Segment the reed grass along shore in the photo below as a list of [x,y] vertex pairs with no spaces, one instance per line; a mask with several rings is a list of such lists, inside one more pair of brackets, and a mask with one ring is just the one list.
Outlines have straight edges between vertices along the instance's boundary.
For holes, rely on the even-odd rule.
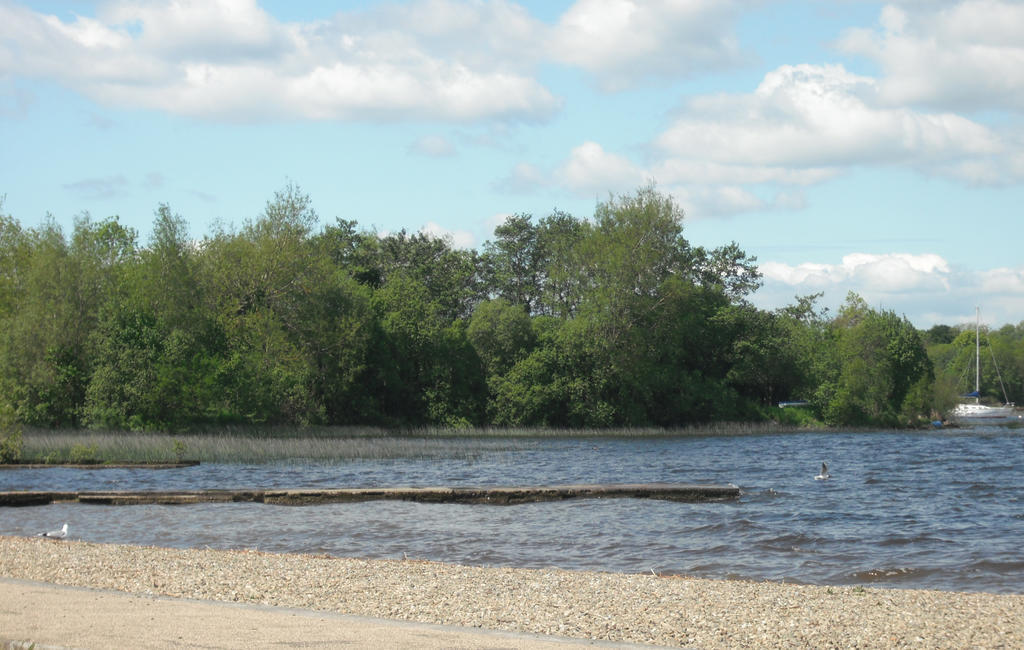
[[229,427],[175,434],[164,433],[90,430],[56,430],[25,428],[20,453],[22,463],[54,464],[73,463],[173,463],[184,459],[206,463],[258,463],[297,459],[330,462],[360,459],[427,458],[439,457],[458,458],[490,451],[520,448],[535,440],[557,438],[646,438],[751,435],[804,431],[798,427],[766,423],[719,423],[676,429],[605,429],[477,428],[457,429],[431,428],[391,430],[368,427],[319,427],[257,426]]
[[1024,595],[813,586],[574,571],[473,567],[414,560],[374,560],[266,553],[250,550],[185,550],[0,536],[0,576],[145,594],[221,601],[248,602],[376,617],[602,640],[700,648],[892,648],[1024,648]]

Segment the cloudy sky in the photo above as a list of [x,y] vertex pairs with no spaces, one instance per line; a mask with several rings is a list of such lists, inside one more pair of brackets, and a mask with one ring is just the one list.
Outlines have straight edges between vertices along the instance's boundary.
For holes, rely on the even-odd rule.
[[215,223],[239,226],[289,181],[310,194],[323,223],[344,217],[384,233],[404,228],[450,235],[457,246],[479,247],[508,213],[593,215],[595,203],[652,182],[684,207],[686,237],[709,248],[735,241],[758,260],[766,282],[753,301],[763,308],[779,308],[799,296],[824,290],[823,306],[837,307],[853,289],[875,307],[894,310],[920,327],[973,320],[976,304],[989,325],[1024,322],[1024,2],[913,0],[888,4],[856,0],[444,0],[311,2],[230,0],[0,2],[0,195],[6,195],[3,211],[34,227],[50,212],[67,230],[83,211],[98,219],[117,215],[147,240],[155,209],[163,202],[187,219],[197,239]]

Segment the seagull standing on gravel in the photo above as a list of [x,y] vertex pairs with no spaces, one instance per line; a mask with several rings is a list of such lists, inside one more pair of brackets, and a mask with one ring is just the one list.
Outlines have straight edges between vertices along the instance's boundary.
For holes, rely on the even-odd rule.
[[37,536],[48,538],[61,539],[67,536],[68,528],[68,523],[65,522],[60,530],[54,530],[46,532],[40,533]]
[[815,480],[827,480],[831,477],[828,471],[827,464],[823,462],[821,468],[819,475],[815,476]]

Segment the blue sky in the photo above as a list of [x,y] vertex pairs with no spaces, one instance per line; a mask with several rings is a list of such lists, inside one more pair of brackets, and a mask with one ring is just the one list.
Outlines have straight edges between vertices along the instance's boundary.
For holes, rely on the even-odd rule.
[[976,304],[991,326],[1024,321],[1024,3],[992,0],[877,2],[858,1],[682,0],[303,2],[236,0],[0,2],[0,195],[6,195],[3,210],[31,228],[49,213],[69,231],[75,217],[87,211],[96,220],[116,215],[146,242],[157,205],[167,202],[201,239],[217,223],[237,226],[258,215],[275,191],[292,181],[310,195],[323,224],[342,217],[385,233],[403,228],[450,236],[457,246],[480,247],[509,213],[531,213],[538,219],[556,209],[589,218],[597,202],[653,182],[685,208],[685,235],[694,243],[712,248],[734,241],[757,258],[766,283],[752,301],[769,310],[790,303],[795,296],[824,291],[822,305],[836,309],[852,289],[874,306],[904,314],[918,327],[972,321]]

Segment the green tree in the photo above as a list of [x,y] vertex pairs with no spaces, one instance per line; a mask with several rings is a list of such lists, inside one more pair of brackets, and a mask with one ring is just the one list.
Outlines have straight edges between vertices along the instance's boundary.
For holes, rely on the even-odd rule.
[[565,319],[575,316],[586,292],[591,288],[591,282],[585,270],[583,258],[583,244],[587,239],[592,229],[590,224],[561,211],[557,211],[541,219],[536,228],[537,265],[540,270],[540,299],[536,310],[538,314],[554,316]]
[[136,278],[136,291],[142,293],[141,297],[161,322],[170,327],[188,328],[202,316],[199,312],[202,304],[198,274],[197,248],[191,240],[187,223],[181,216],[173,213],[167,204],[161,204],[156,211],[149,246],[140,252],[141,261]]
[[8,404],[0,403],[0,464],[6,464],[17,463],[21,458],[23,446],[22,430],[14,415],[14,409]]
[[806,386],[806,370],[802,365],[798,349],[795,344],[796,324],[783,313],[762,311],[747,305],[735,305],[721,311],[715,318],[715,322],[731,332],[732,345],[729,356],[729,368],[726,374],[726,382],[742,395],[766,407],[772,406],[781,400],[794,399]]
[[490,420],[498,426],[541,426],[574,428],[611,426],[616,421],[615,406],[608,401],[611,369],[604,360],[601,346],[588,322],[582,318],[561,322],[541,316],[538,346],[527,356],[516,363],[506,375],[497,377],[493,384],[493,395],[489,409]]
[[709,251],[701,247],[687,249],[693,282],[705,286],[719,287],[733,301],[742,300],[761,286],[761,275],[756,266],[756,257],[748,255],[735,242]]
[[486,397],[483,369],[462,325],[448,320],[443,306],[432,300],[431,291],[417,279],[404,274],[391,275],[384,286],[373,294],[372,304],[380,324],[380,335],[385,346],[375,359],[379,374],[376,383],[382,387],[381,409],[385,418],[395,423],[454,425],[479,424],[482,420]]
[[30,254],[30,240],[17,221],[12,217],[3,213],[3,202],[0,196],[0,322],[12,316],[25,296],[25,276]]
[[204,309],[224,334],[227,349],[217,374],[225,396],[225,417],[254,422],[321,422],[325,417],[325,406],[317,401],[314,389],[315,373],[309,362],[308,341],[303,340],[308,304],[323,279],[325,270],[316,241],[310,236],[318,218],[309,198],[297,185],[289,184],[277,193],[258,218],[247,222],[238,233],[221,230],[205,240],[199,266]]
[[224,386],[217,382],[217,370],[225,360],[226,341],[215,320],[202,310],[196,247],[190,241],[186,221],[162,204],[156,211],[152,235],[148,246],[139,252],[139,261],[130,267],[123,276],[123,289],[110,298],[101,310],[99,322],[90,339],[93,367],[86,395],[84,419],[91,426],[140,430],[180,429],[199,422],[216,421],[225,413]]
[[952,343],[956,335],[956,331],[951,326],[940,324],[936,324],[924,333],[923,340],[927,346]]
[[483,297],[484,288],[480,274],[478,257],[475,252],[454,249],[448,239],[435,237],[424,233],[408,234],[404,229],[380,239],[380,259],[382,284],[386,284],[393,276],[401,275],[419,282],[426,290],[429,298],[441,311],[439,315],[448,321],[469,317],[474,307]]
[[84,420],[89,426],[140,430],[167,425],[161,413],[163,404],[175,401],[158,390],[158,367],[162,350],[162,337],[155,317],[144,311],[132,309],[111,309],[95,333],[95,365],[86,393]]
[[336,219],[335,223],[329,225],[317,236],[318,246],[329,258],[335,267],[351,276],[362,285],[375,289],[382,285],[385,272],[380,240],[375,232],[359,231],[357,222],[353,220]]
[[886,425],[907,424],[919,417],[929,418],[930,406],[924,396],[930,395],[934,378],[932,366],[918,332],[905,318],[900,318],[892,312],[878,312],[869,308],[859,295],[851,293],[831,327],[836,346],[839,367],[832,381],[826,385],[828,399],[824,411],[826,421],[836,424],[881,424]]
[[375,317],[371,304],[371,291],[342,270],[325,269],[309,297],[303,305],[296,334],[299,345],[311,370],[311,390],[314,401],[323,406],[325,421],[336,424],[357,424],[375,421],[379,416],[377,397],[368,387],[374,333],[376,329]]
[[90,337],[97,324],[102,305],[120,295],[124,273],[136,260],[135,232],[119,224],[116,217],[95,223],[86,214],[77,218],[70,244],[51,217],[38,228],[27,232],[16,248],[17,282],[9,285],[11,299],[17,300],[17,310],[8,312],[0,345],[5,391],[21,422],[41,426],[76,426],[79,422],[91,371]]
[[537,229],[532,223],[532,215],[516,214],[508,217],[504,223],[495,228],[495,240],[485,243],[483,261],[488,270],[490,290],[509,304],[519,306],[527,313],[534,313],[539,310],[541,299],[541,258],[537,240]]
[[475,309],[467,330],[467,335],[477,354],[481,360],[488,375],[504,375],[512,366],[531,352],[536,342],[536,335],[533,329],[530,318],[523,309],[500,298],[480,303]]

